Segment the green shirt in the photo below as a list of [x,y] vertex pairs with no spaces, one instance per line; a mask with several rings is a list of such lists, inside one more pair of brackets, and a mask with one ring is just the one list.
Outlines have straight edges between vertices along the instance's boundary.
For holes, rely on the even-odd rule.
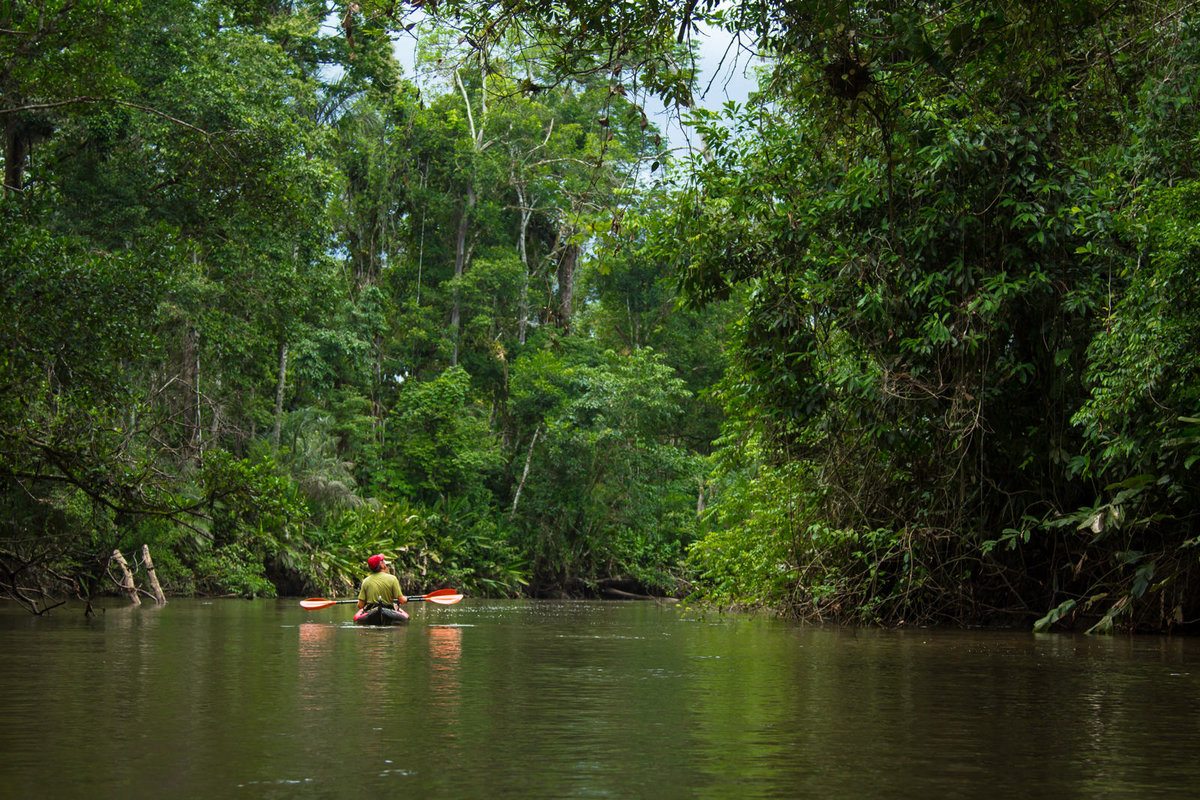
[[393,574],[382,571],[370,574],[363,580],[358,598],[361,602],[370,603],[377,602],[381,599],[384,604],[391,605],[403,597],[403,593],[397,578]]

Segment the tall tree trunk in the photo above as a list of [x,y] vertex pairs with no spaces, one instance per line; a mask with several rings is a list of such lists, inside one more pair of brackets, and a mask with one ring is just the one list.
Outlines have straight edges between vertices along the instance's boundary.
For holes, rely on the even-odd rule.
[[5,196],[21,192],[23,188],[23,174],[28,152],[28,140],[23,134],[23,125],[20,115],[16,113],[5,114],[4,139],[4,158],[5,162],[4,181],[4,188]]
[[202,454],[203,438],[202,417],[200,337],[197,328],[190,326],[184,331],[181,357],[180,372],[182,380],[181,417],[185,424],[190,423],[190,430],[187,441],[181,441],[181,447],[191,455]]
[[472,185],[467,191],[456,238],[456,244],[454,276],[456,284],[454,290],[451,317],[451,329],[454,340],[454,345],[452,365],[456,365],[458,356],[460,319],[461,314],[460,305],[460,295],[458,284],[464,274],[467,260],[467,242],[471,216],[476,203],[476,191]]
[[[8,111],[0,111],[0,116],[3,120],[3,155],[5,163],[4,178],[4,194],[7,196],[24,191],[24,174],[33,145],[52,136],[55,126],[49,117],[29,111],[22,112],[11,110],[20,106],[20,99],[12,96],[0,88],[0,96],[8,107]],[[0,75],[0,87],[7,81]]]
[[[459,345],[460,310],[460,297],[457,283],[465,272],[467,262],[469,258],[467,241],[471,217],[477,201],[477,192],[475,168],[473,163],[470,170],[470,179],[456,238],[455,275],[456,284],[454,292],[451,319],[451,325],[454,342],[452,365],[457,365]],[[484,130],[487,119],[487,71],[483,53],[480,52],[480,64],[483,84],[480,93],[480,111],[479,122],[477,126],[468,94],[460,73],[456,70],[454,76],[462,97],[476,156],[486,148],[484,141]]]
[[532,209],[527,200],[524,186],[517,182],[516,187],[520,217],[520,223],[518,235],[518,250],[521,261],[524,266],[520,293],[518,315],[518,343],[524,345],[526,341],[526,334],[529,318],[529,307],[528,292],[530,277],[530,269],[527,246],[528,230],[532,215]]
[[559,294],[558,321],[559,327],[565,332],[569,332],[571,328],[573,305],[575,270],[577,265],[579,250],[578,246],[574,244],[568,244],[564,249],[559,260],[557,272]]
[[283,342],[280,347],[279,368],[274,413],[274,426],[272,434],[272,441],[273,449],[278,450],[281,432],[283,402],[285,389],[286,373],[288,357],[288,343]]
[[531,466],[531,462],[535,445],[541,429],[540,423],[536,428],[532,437],[525,462],[521,478],[516,489],[510,512],[510,519],[514,518],[518,505],[519,500]]

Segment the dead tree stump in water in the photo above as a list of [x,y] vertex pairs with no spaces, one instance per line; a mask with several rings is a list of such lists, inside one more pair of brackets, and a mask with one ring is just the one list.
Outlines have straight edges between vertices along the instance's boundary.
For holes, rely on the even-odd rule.
[[140,605],[141,602],[128,564],[119,549],[114,549],[111,558],[119,567],[122,574],[121,589],[129,595],[130,600],[133,605]]
[[166,599],[156,575],[155,568],[150,555],[149,549],[147,544],[143,544],[142,553],[142,561],[146,567],[156,603],[162,605],[166,604]]

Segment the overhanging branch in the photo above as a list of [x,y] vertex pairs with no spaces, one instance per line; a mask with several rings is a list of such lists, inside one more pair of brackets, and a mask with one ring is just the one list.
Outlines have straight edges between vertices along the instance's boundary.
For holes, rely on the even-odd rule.
[[137,110],[158,116],[175,124],[197,132],[206,138],[211,137],[211,133],[152,107],[119,99],[87,96],[80,96],[56,101],[37,103],[29,103],[8,108],[0,108],[0,116],[25,111],[45,110],[78,104],[88,104],[107,103]]

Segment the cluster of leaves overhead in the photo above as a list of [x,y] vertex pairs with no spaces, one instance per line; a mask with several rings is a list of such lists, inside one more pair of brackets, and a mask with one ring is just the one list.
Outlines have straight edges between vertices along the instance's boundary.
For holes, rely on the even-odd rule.
[[[653,95],[686,108],[694,104],[695,62],[688,42],[700,22],[718,6],[717,0],[692,0],[684,5],[660,0],[621,0],[614,2],[527,0],[497,4],[484,4],[455,0],[447,2],[402,4],[383,0],[367,0],[354,4],[366,23],[407,31],[416,26],[417,10],[444,30],[456,31],[461,44],[485,54],[515,42],[519,55],[511,65],[513,83],[532,96],[560,85],[611,85],[613,92],[640,103]],[[643,112],[640,127],[650,126]],[[496,65],[501,74],[507,71],[503,65]]]

